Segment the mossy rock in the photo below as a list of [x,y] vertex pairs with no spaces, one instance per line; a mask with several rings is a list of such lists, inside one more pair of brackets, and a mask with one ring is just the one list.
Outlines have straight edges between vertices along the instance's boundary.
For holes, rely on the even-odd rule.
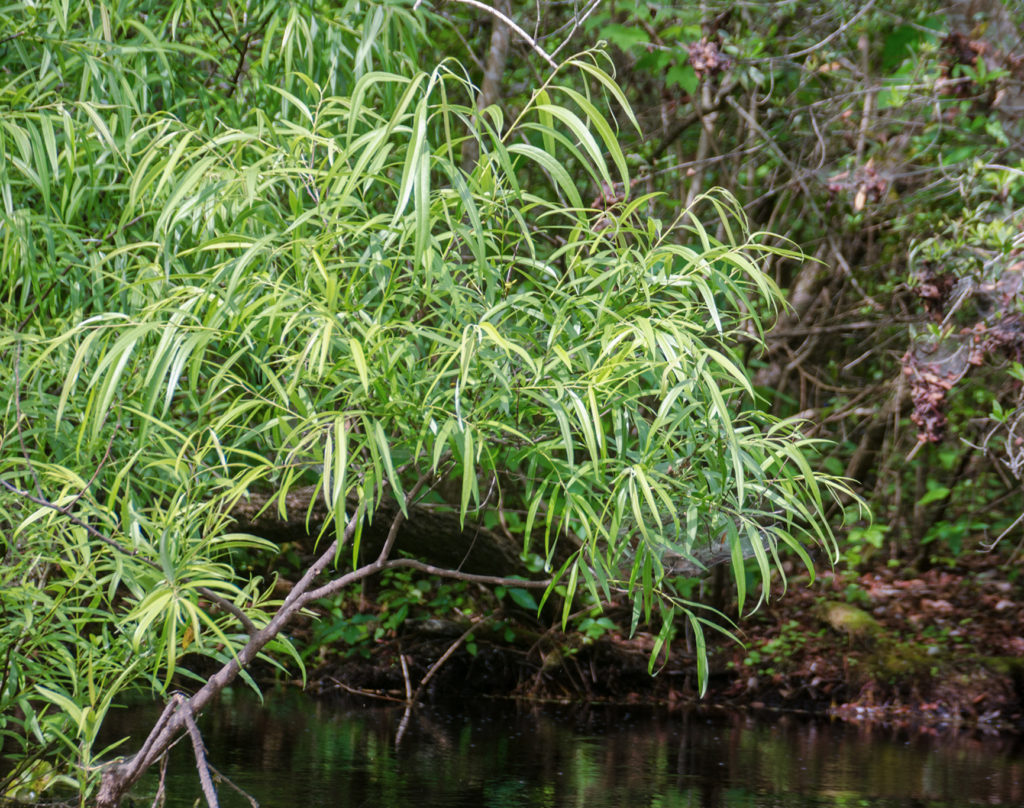
[[1024,658],[1011,656],[990,656],[980,658],[981,664],[993,673],[998,675],[1011,677],[1016,681],[1024,679]]
[[879,681],[902,682],[928,675],[936,661],[920,649],[911,645],[896,643],[885,643],[880,649],[865,660],[866,673]]
[[851,640],[866,641],[875,640],[882,630],[880,623],[869,613],[857,607],[841,601],[829,601],[821,604],[819,608],[821,618],[837,631],[848,635]]

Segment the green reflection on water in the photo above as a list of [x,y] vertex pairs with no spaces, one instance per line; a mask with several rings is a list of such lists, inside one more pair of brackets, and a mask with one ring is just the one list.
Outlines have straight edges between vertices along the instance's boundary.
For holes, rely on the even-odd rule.
[[[1015,737],[983,738],[957,734],[944,738],[879,729],[871,730],[807,722],[784,716],[758,721],[742,714],[711,719],[697,714],[672,715],[599,708],[551,709],[531,705],[489,702],[417,709],[399,746],[395,741],[402,709],[345,706],[312,700],[296,692],[270,694],[262,707],[247,692],[230,693],[200,721],[212,763],[267,808],[344,806],[348,808],[425,808],[610,808],[650,806],[656,808],[851,808],[855,806],[951,808],[977,804],[1024,805],[1024,751]],[[171,758],[168,807],[192,806],[200,795],[190,749],[181,743]],[[118,716],[117,732],[143,734],[157,711],[132,710]],[[224,785],[219,791],[223,808],[249,805]],[[147,804],[157,785],[153,778],[138,788],[137,802]]]

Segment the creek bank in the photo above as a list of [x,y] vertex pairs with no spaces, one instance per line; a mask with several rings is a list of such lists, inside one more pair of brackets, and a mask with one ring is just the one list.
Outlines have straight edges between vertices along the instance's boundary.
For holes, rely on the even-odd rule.
[[732,649],[725,663],[737,676],[718,694],[720,698],[754,706],[804,705],[844,720],[918,724],[925,726],[976,726],[1015,731],[1024,730],[1024,626],[1022,587],[1016,572],[989,555],[959,560],[955,566],[920,571],[883,567],[856,574],[825,574],[814,587],[792,586],[788,594],[743,624],[746,649]]
[[677,637],[669,654],[658,658],[653,678],[647,671],[654,635],[641,631],[631,638],[617,627],[629,625],[628,608],[614,605],[583,631],[568,633],[542,625],[526,610],[496,610],[483,619],[407,619],[397,629],[356,649],[340,644],[322,647],[308,679],[312,690],[321,693],[345,692],[402,701],[422,683],[420,697],[427,700],[461,696],[496,696],[572,702],[658,704],[677,709],[697,703],[808,712],[850,721],[877,721],[930,728],[956,726],[1021,732],[1024,728],[1024,589],[1017,573],[990,555],[924,571],[886,566],[859,573],[825,573],[812,586],[806,578],[791,577],[785,596],[780,592],[734,630],[743,647],[709,631],[710,669],[708,693],[698,697],[694,661],[684,636]]

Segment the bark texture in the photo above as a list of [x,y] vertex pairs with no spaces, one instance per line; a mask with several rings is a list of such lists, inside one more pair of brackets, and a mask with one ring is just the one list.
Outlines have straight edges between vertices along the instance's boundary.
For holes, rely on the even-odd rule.
[[[520,557],[523,547],[516,541],[468,521],[463,526],[456,515],[442,506],[414,505],[409,508],[409,518],[401,524],[395,546],[395,553],[411,555],[437,566],[477,575],[507,576],[516,574],[531,577]],[[315,490],[312,486],[293,490],[285,499],[285,516],[280,515],[271,495],[253,494],[247,501],[239,503],[231,512],[238,529],[276,542],[295,541],[313,542],[331,516],[321,498],[313,502]],[[398,508],[396,502],[383,503],[364,530],[359,549],[363,558],[373,558],[380,552]],[[557,564],[566,559],[571,548],[563,547],[556,557]]]
[[[510,43],[511,31],[508,25],[498,18],[494,16],[488,54],[482,83],[476,105],[478,112],[501,100],[501,84],[505,69]],[[471,138],[465,141],[463,159],[466,170],[471,171],[479,156],[479,145],[475,139]],[[494,5],[495,9],[507,16],[511,13],[510,3],[506,0],[499,0]]]

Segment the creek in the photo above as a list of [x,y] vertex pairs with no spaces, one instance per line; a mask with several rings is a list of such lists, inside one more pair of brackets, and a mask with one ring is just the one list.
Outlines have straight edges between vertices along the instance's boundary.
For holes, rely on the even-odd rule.
[[[257,799],[262,808],[433,808],[621,808],[788,808],[816,806],[891,808],[1024,805],[1024,745],[1020,737],[844,725],[782,714],[656,712],[646,708],[571,707],[492,701],[425,706],[416,709],[396,745],[403,708],[315,700],[296,692],[268,692],[262,705],[247,691],[228,692],[200,721],[211,763]],[[173,750],[167,774],[168,808],[203,805],[191,750],[185,741]],[[135,748],[158,711],[138,708],[114,714],[106,731],[135,736]],[[135,805],[149,804],[158,782],[152,775],[134,790]],[[218,791],[223,808],[251,804],[222,782]]]

